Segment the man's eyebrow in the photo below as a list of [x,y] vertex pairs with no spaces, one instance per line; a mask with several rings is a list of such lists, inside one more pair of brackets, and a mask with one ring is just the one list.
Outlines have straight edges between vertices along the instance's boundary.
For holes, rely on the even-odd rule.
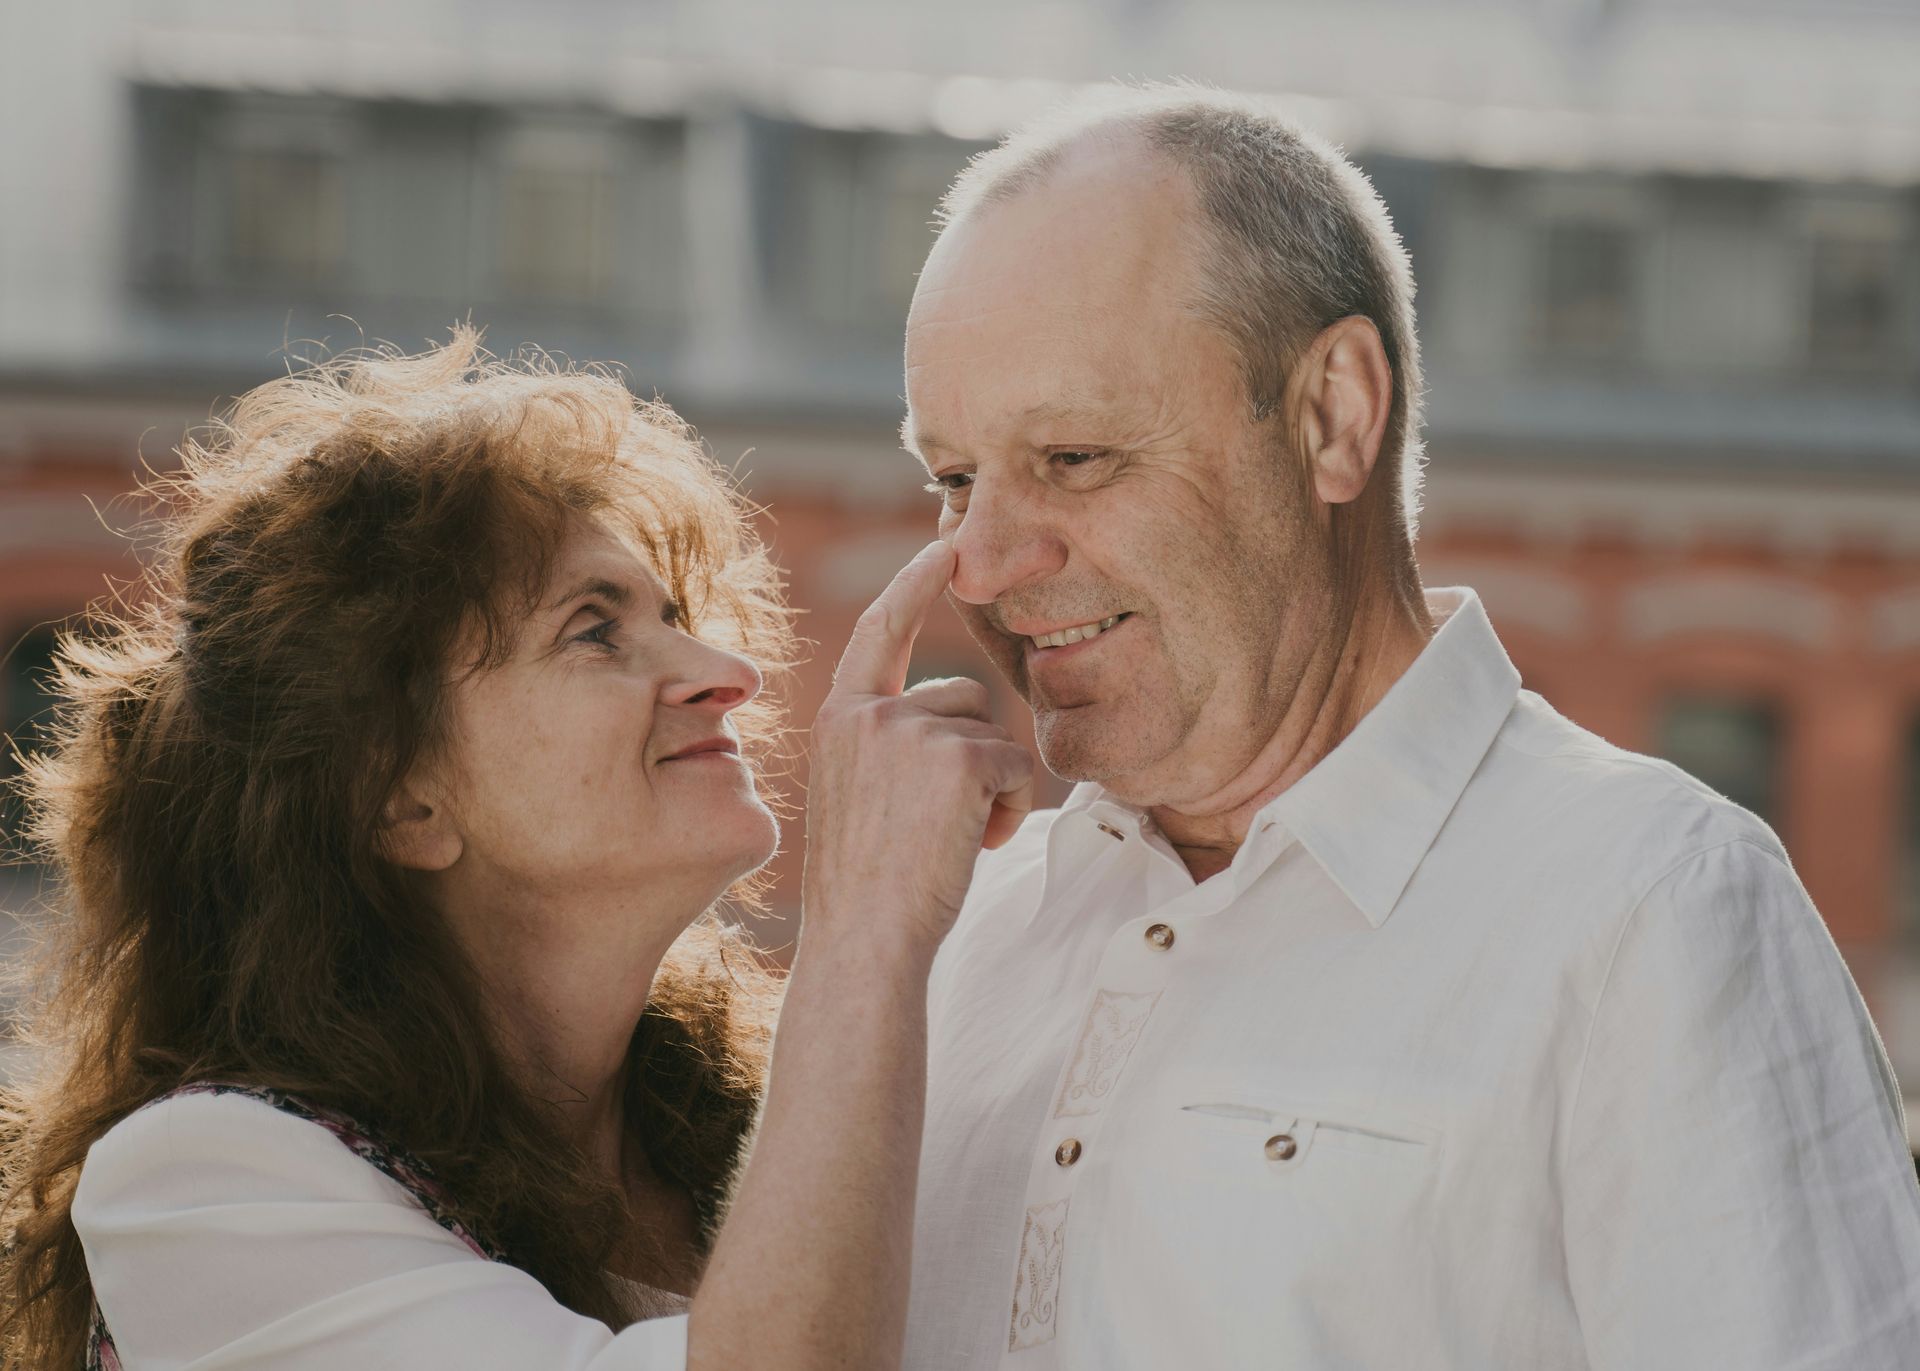
[[898,435],[900,444],[905,451],[925,465],[926,461],[924,451],[929,448],[942,449],[947,447],[936,437],[918,435],[912,417],[908,416],[902,420]]
[[[1117,412],[1120,407],[1092,396],[1070,395],[1061,399],[1040,401],[1024,409],[1018,417],[1022,425],[1050,422],[1075,423],[1111,423],[1125,416]],[[901,446],[909,453],[925,463],[924,452],[932,450],[958,452],[957,448],[934,435],[917,432],[912,418],[908,417],[901,424],[899,436]]]
[[551,610],[557,610],[574,601],[591,598],[604,601],[614,608],[623,608],[633,599],[632,591],[622,584],[600,576],[592,576],[574,584],[565,594],[558,597],[547,607]]

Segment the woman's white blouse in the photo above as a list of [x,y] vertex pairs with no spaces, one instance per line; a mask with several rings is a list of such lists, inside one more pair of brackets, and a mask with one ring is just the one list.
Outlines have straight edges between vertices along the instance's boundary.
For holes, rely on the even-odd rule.
[[406,1191],[319,1126],[242,1095],[185,1094],[161,1100],[128,1117],[93,1144],[71,1208],[100,1306],[126,1371],[174,1367],[314,1369],[457,1366],[469,1371],[682,1371],[686,1354],[686,1315],[646,1320],[619,1332],[564,1308],[527,1272],[479,1256],[415,1204]]

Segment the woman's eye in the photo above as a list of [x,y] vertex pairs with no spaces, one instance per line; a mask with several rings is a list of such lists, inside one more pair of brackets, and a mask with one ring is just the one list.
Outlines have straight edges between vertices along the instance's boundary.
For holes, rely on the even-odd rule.
[[603,648],[611,648],[615,645],[610,640],[610,636],[619,628],[619,619],[605,619],[575,637],[575,641],[584,642]]

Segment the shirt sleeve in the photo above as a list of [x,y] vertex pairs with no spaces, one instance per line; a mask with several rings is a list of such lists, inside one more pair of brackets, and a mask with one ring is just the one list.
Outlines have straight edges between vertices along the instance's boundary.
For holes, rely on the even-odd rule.
[[1690,857],[1657,882],[1626,925],[1597,1004],[1565,1148],[1565,1244],[1572,1288],[1594,1371],[1687,1371],[1723,1367],[1755,1371],[1898,1371],[1920,1360],[1920,1190],[1905,1142],[1899,1091],[1874,1028],[1823,922],[1781,854],[1758,840],[1738,839]]
[[420,1209],[401,1188],[318,1126],[241,1095],[189,1094],[166,1099],[130,1115],[95,1143],[82,1170],[72,1210],[98,1300],[126,1371],[191,1365],[200,1371],[274,1367],[291,1371],[448,1366],[498,1371],[684,1371],[686,1316],[644,1321],[619,1332],[564,1308],[526,1271],[482,1258]]

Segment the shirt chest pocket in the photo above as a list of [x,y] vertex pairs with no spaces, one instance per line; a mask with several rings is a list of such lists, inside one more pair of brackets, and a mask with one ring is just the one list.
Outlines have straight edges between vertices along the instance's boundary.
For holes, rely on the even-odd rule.
[[[1184,1119],[1176,1128],[1190,1135],[1194,1151],[1233,1171],[1279,1176],[1306,1170],[1319,1151],[1377,1160],[1386,1165],[1424,1167],[1437,1147],[1438,1133],[1420,1126],[1334,1109],[1309,1109],[1296,1106],[1257,1104],[1230,1097],[1195,1099],[1178,1107]],[[1338,1169],[1330,1164],[1320,1168],[1329,1172]]]
[[1218,1298],[1245,1302],[1235,1307],[1270,1311],[1279,1322],[1298,1317],[1300,1309],[1350,1303],[1359,1289],[1378,1291],[1382,1278],[1417,1287],[1432,1250],[1432,1223],[1443,1141],[1440,1131],[1385,1110],[1359,1109],[1225,1089],[1189,1088],[1142,1120],[1108,1198],[1133,1231],[1132,1251],[1151,1251],[1162,1278],[1198,1280]]

